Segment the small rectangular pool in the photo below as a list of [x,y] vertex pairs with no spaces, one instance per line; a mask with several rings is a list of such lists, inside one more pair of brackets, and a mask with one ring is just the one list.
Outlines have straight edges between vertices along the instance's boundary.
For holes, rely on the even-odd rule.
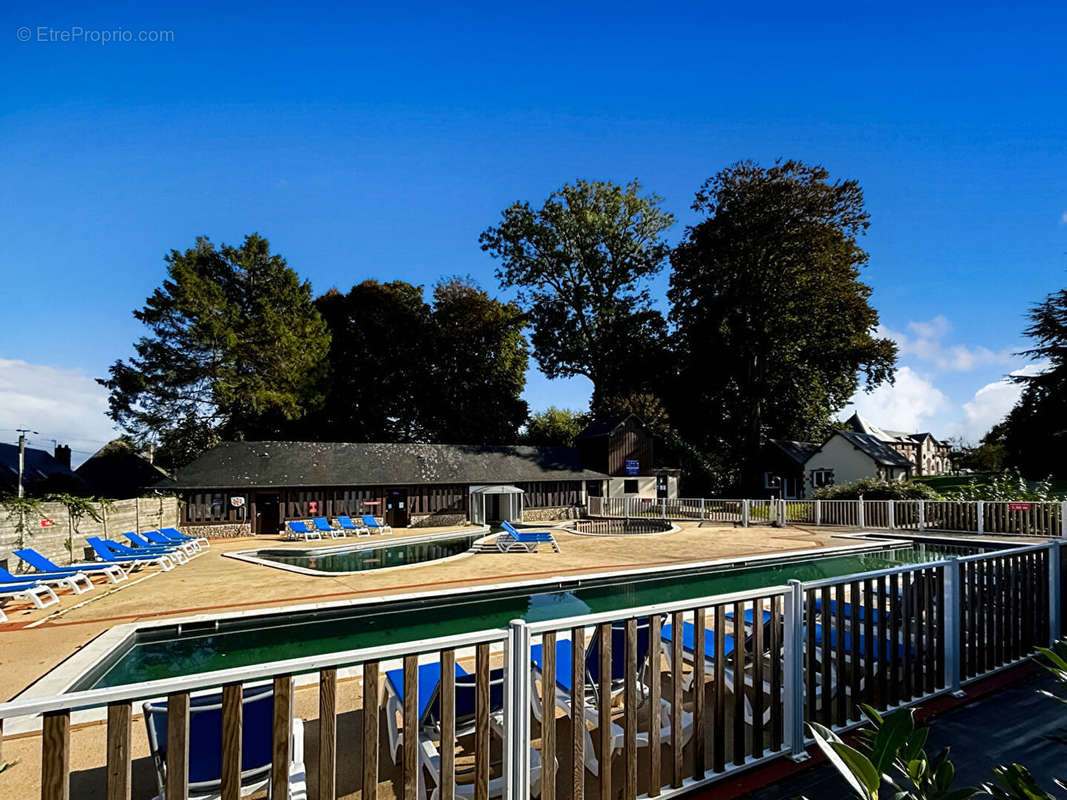
[[390,542],[364,542],[339,548],[326,547],[302,549],[267,548],[230,554],[232,557],[310,574],[338,574],[399,567],[450,558],[467,552],[477,540],[487,535],[485,531],[457,536],[436,536],[413,540],[409,539]]
[[818,555],[803,553],[788,556],[682,566],[668,569],[555,580],[512,587],[474,589],[394,599],[387,598],[326,608],[268,612],[179,625],[157,625],[135,632],[77,680],[71,690],[99,688],[252,665],[273,661],[418,640],[507,626],[511,620],[543,621],[781,585],[791,580],[811,581],[939,560],[949,556],[980,552],[987,548],[936,544],[902,545],[898,542]]

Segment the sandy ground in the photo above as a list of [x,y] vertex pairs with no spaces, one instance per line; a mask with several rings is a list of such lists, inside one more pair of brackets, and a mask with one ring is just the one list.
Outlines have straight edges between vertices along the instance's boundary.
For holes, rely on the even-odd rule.
[[[12,603],[6,607],[10,622],[0,627],[0,696],[11,699],[105,630],[117,624],[204,613],[234,611],[546,578],[618,569],[631,569],[847,544],[833,535],[848,531],[798,528],[736,528],[692,523],[672,535],[630,537],[592,537],[558,533],[561,554],[544,549],[536,554],[474,554],[439,563],[332,577],[307,576],[223,557],[225,552],[279,544],[274,536],[217,541],[191,564],[165,573],[152,569],[117,587],[101,584],[88,596],[61,595],[61,606],[43,610],[23,609]],[[105,726],[89,722],[72,730],[71,767],[71,798],[104,797]],[[341,796],[356,796],[360,758],[358,748],[362,684],[358,676],[339,682],[339,779]],[[39,796],[40,734],[22,734],[6,737],[0,759],[15,764],[0,775],[0,797],[13,800]],[[135,716],[133,736],[134,798],[150,797],[156,792],[142,721]],[[296,713],[305,720],[309,773],[314,773],[317,744],[317,686],[297,688]],[[392,795],[398,775],[384,750],[381,757],[384,796]],[[282,545],[297,548],[338,545],[339,540]],[[411,533],[398,532],[393,540]],[[561,726],[560,737],[570,735]]]

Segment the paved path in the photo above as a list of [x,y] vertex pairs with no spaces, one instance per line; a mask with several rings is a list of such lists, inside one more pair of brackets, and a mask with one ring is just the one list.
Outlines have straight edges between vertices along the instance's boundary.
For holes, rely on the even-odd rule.
[[[1067,696],[1067,691],[1050,676],[1042,672],[1035,677],[970,702],[933,720],[927,750],[932,755],[949,746],[957,772],[956,786],[977,786],[993,778],[992,768],[1003,763],[1020,762],[1032,772],[1044,788],[1056,797],[1067,797],[1067,793],[1054,787],[1053,779],[1059,776],[1067,777],[1067,745],[1046,738],[1067,726],[1067,706],[1037,693],[1040,688],[1056,692],[1061,696]],[[851,796],[836,770],[824,763],[746,795],[753,800],[787,800],[803,796],[813,800],[836,800]]]

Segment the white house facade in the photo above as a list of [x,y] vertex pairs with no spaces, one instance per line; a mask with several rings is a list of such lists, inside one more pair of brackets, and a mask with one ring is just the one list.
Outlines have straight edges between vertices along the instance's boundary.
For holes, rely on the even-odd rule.
[[909,460],[913,466],[913,475],[942,475],[951,474],[952,468],[949,443],[938,440],[929,432],[911,433],[889,430],[879,427],[855,412],[845,423],[846,427],[855,432],[870,435],[892,448]]
[[914,468],[912,462],[896,450],[872,435],[850,431],[841,431],[834,434],[807,459],[804,466],[805,494],[809,496],[814,490],[826,486],[851,482],[864,478],[879,478],[890,481],[902,481],[910,477]]

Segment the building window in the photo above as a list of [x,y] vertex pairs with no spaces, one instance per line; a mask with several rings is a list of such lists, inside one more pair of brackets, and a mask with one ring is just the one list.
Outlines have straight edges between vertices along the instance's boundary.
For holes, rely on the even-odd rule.
[[764,472],[764,488],[778,488],[779,484],[779,478],[774,472]]
[[830,486],[834,484],[834,473],[833,469],[818,469],[811,472],[811,484],[814,489]]
[[624,494],[638,494],[639,490],[639,482],[635,479],[626,479],[624,482]]

